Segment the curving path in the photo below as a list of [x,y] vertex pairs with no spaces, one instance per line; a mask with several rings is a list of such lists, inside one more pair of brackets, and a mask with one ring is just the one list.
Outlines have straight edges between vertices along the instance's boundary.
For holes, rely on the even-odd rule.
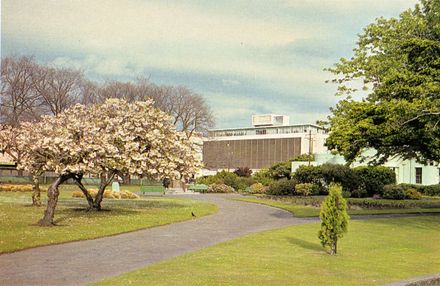
[[153,263],[225,241],[250,233],[319,220],[315,218],[295,218],[287,211],[262,205],[238,201],[228,200],[231,195],[196,195],[186,197],[210,202],[219,205],[219,213],[193,220],[102,238],[34,248],[13,253],[0,255],[0,285],[81,285],[137,269]]

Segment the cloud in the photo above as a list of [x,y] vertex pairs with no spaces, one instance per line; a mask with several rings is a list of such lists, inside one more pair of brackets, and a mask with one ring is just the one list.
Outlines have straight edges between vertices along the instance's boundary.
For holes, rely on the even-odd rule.
[[88,76],[96,80],[109,79],[131,80],[142,74],[161,84],[184,84],[206,97],[218,118],[218,127],[233,127],[240,124],[248,125],[252,113],[280,113],[290,115],[294,122],[312,122],[326,116],[329,107],[338,100],[334,97],[335,87],[323,82],[333,76],[322,70],[336,63],[340,57],[349,57],[357,36],[364,26],[379,16],[396,16],[402,11],[414,5],[415,0],[366,1],[356,0],[301,1],[291,0],[257,1],[231,0],[217,1],[188,1],[96,0],[92,1],[80,0],[59,1],[51,0],[2,0],[2,56],[14,54],[34,54],[37,60],[45,63],[82,69]]
[[231,79],[222,79],[222,84],[225,86],[231,86],[240,85],[241,83],[240,81]]

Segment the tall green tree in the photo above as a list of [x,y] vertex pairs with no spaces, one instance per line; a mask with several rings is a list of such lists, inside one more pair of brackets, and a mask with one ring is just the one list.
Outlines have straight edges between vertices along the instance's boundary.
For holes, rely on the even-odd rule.
[[[422,0],[415,8],[402,12],[398,18],[385,19],[381,17],[365,28],[358,41],[351,59],[342,58],[334,67],[329,69],[337,77],[332,81],[338,83],[338,94],[345,97],[331,110],[333,114],[329,118],[331,132],[326,144],[331,149],[339,151],[350,162],[360,155],[365,148],[373,148],[377,150],[375,163],[382,163],[390,157],[398,155],[404,158],[415,158],[423,163],[429,160],[440,161],[440,0]],[[360,81],[363,88],[356,89]],[[360,94],[362,99],[356,100]]]
[[337,253],[337,245],[338,241],[343,235],[347,230],[349,217],[346,210],[346,202],[342,195],[342,186],[333,183],[330,187],[328,195],[322,204],[321,209],[320,215],[321,223],[321,228],[318,234],[321,244],[325,247],[329,247],[332,255]]

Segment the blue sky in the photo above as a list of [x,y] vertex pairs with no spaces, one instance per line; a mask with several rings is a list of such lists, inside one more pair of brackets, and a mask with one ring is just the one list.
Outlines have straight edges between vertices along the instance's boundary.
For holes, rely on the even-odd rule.
[[91,79],[99,81],[110,80],[132,80],[141,74],[156,84],[185,85],[204,96],[215,114],[218,128],[249,126],[251,114],[272,113],[289,115],[291,123],[313,123],[319,119],[325,119],[329,112],[329,107],[336,103],[335,86],[323,82],[332,77],[322,69],[330,67],[342,57],[350,57],[358,35],[365,26],[378,17],[397,17],[401,11],[414,7],[415,0],[349,0],[219,1],[68,0],[1,0],[1,56],[18,55],[33,55],[37,61],[46,64],[79,68]]

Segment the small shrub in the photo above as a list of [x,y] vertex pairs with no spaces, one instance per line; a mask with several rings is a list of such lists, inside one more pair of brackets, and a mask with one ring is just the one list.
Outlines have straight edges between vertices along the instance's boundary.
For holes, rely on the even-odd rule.
[[411,188],[409,189],[404,190],[405,198],[406,199],[414,200],[418,200],[422,198],[422,194],[415,189]]
[[429,196],[440,196],[440,184],[434,184],[436,185],[432,185],[424,186],[423,191],[419,191],[426,195]]
[[235,190],[231,187],[225,184],[210,184],[206,192],[209,193],[233,193],[234,191]]
[[265,193],[266,189],[263,185],[264,184],[259,183],[255,183],[250,186],[250,192],[253,193],[259,194],[264,193]]
[[404,189],[402,186],[398,185],[385,185],[384,187],[383,198],[386,199],[402,200],[405,199],[405,194]]
[[269,167],[268,171],[269,177],[270,177],[275,180],[286,179],[290,179],[291,177],[291,164],[290,160],[285,162],[280,162],[275,164],[270,167]]
[[295,187],[296,183],[294,180],[282,179],[272,183],[269,187],[267,191],[267,194],[272,195],[278,195],[276,196],[283,195],[294,195],[295,193]]
[[343,198],[350,198],[352,194],[348,191],[343,191],[342,194]]
[[342,188],[340,185],[332,184],[329,189],[329,194],[324,201],[321,206],[320,216],[321,222],[321,228],[318,234],[319,238],[321,241],[322,246],[330,248],[330,254],[337,254],[337,242],[343,235],[347,230],[348,223],[349,217],[347,213],[347,205],[345,200],[342,196]]
[[[32,192],[32,185],[28,184],[0,184],[0,191],[7,192]],[[40,186],[40,188],[41,191],[46,191],[41,188]]]
[[76,198],[80,198],[84,197],[84,194],[80,191],[75,191],[72,193],[72,197]]
[[[110,190],[105,190],[104,193],[104,198],[111,199],[137,199],[140,197],[136,194],[126,190],[122,190],[119,192],[114,192]],[[77,198],[83,198],[84,194],[80,191],[75,191],[72,193],[72,197]],[[98,192],[98,190],[94,189],[89,189],[88,191],[90,195],[94,198],[95,198]]]
[[357,189],[351,191],[351,197],[362,198],[363,198],[368,196],[368,192],[367,192],[364,184],[360,184]]
[[375,194],[383,194],[384,186],[390,184],[395,184],[396,182],[395,172],[389,168],[382,166],[360,166],[353,169],[353,170],[359,181],[364,187],[369,197]]
[[298,195],[304,196],[308,196],[312,195],[313,191],[313,184],[309,183],[303,183],[301,184],[296,184],[295,187],[295,193]]
[[324,164],[320,166],[321,168],[322,177],[326,185],[328,186],[332,183],[338,184],[342,186],[343,190],[351,192],[359,187],[359,179],[356,174],[352,169],[347,166],[338,164]]
[[263,184],[264,186],[268,186],[275,181],[272,177],[271,179],[268,169],[261,169],[252,176],[253,180],[256,182]]
[[293,176],[295,180],[299,183],[311,183],[317,185],[321,185],[322,181],[322,174],[320,166],[308,166],[302,165],[294,172]]
[[215,184],[225,184],[231,187],[236,190],[240,190],[243,191],[248,187],[254,183],[254,179],[247,177],[240,177],[238,176],[234,173],[225,171],[221,171],[216,174],[217,175],[211,176],[207,176],[197,179],[197,183],[200,184],[204,184],[208,185]]

